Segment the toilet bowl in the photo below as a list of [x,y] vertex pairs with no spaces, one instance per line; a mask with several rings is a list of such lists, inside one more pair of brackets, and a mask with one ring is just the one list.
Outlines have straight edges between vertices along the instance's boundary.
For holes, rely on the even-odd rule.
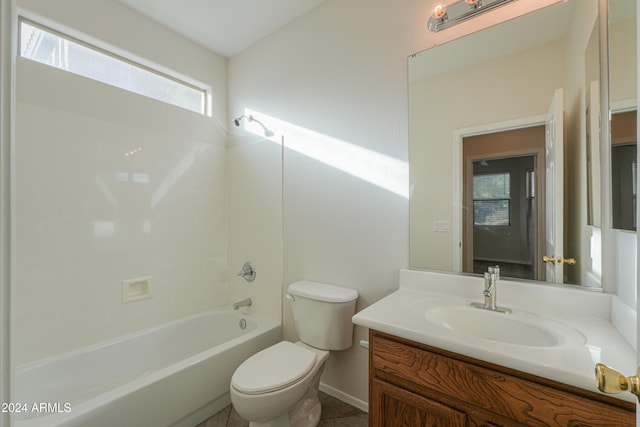
[[329,351],[312,348],[300,342],[294,343],[283,341],[256,354],[244,362],[235,372],[231,381],[230,393],[234,408],[241,417],[250,421],[250,427],[314,426],[318,424],[321,414],[317,392],[321,373],[329,356]]
[[351,320],[355,310],[355,302],[358,296],[356,290],[315,282],[303,281],[290,284],[287,297],[292,303],[294,321],[300,340],[295,343],[283,341],[255,354],[241,364],[233,374],[230,387],[230,396],[235,410],[242,418],[250,422],[250,427],[314,427],[320,422],[321,406],[318,397],[320,377],[331,350],[344,350],[352,345],[353,326]]

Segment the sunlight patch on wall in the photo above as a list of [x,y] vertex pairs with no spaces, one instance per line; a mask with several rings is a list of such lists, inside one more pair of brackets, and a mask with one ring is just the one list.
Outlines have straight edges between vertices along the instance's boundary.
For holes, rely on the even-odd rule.
[[[409,175],[408,162],[338,139],[305,128],[246,108],[244,115],[254,117],[275,135],[264,138],[276,143],[284,143],[285,147],[388,191],[407,199],[409,198]],[[260,124],[245,121],[245,130],[260,136],[264,136],[265,130]]]
[[591,232],[590,241],[590,259],[591,263],[590,268],[587,268],[585,272],[584,285],[591,287],[602,287],[602,258],[601,229],[594,227],[589,227]]
[[170,191],[184,174],[191,169],[192,166],[195,162],[207,149],[207,145],[202,143],[193,146],[187,153],[175,166],[160,184],[151,196],[151,208],[155,209],[160,202]]

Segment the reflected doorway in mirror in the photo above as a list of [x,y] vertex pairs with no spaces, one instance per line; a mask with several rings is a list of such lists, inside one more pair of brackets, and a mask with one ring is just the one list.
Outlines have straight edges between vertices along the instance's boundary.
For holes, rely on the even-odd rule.
[[483,273],[489,265],[500,265],[503,276],[539,280],[544,280],[544,268],[537,260],[541,258],[544,235],[543,212],[545,189],[544,164],[545,129],[539,125],[463,137],[463,202],[464,206],[462,248],[463,272]]

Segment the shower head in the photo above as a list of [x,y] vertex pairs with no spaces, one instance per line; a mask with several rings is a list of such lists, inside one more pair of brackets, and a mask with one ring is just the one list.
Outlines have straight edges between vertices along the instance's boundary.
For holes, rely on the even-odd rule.
[[245,115],[241,115],[233,120],[234,123],[236,127],[239,127],[240,125],[241,120],[246,117]]
[[241,115],[233,120],[234,123],[236,127],[240,127],[240,122],[245,118],[249,120],[249,122],[254,122],[258,124],[262,127],[264,132],[264,136],[268,138],[274,136],[274,132],[269,129],[260,121],[254,118],[253,115],[245,116],[247,115]]

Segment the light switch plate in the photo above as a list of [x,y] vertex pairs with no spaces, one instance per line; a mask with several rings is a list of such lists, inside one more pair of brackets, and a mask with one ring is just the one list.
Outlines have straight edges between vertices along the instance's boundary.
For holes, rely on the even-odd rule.
[[433,221],[433,231],[436,232],[450,232],[450,222],[447,220],[435,220],[437,221]]

